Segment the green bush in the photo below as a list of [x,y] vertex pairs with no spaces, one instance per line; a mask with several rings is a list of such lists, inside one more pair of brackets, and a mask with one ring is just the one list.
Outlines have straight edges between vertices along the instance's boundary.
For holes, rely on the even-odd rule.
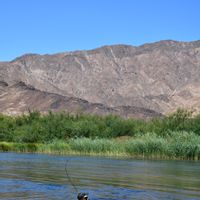
[[11,151],[12,151],[12,144],[11,143],[1,142],[0,143],[0,151],[4,152]]
[[166,137],[172,132],[181,131],[192,132],[196,135],[200,135],[200,115],[192,117],[192,113],[184,110],[178,109],[177,112],[165,117],[153,119],[148,121],[132,119],[124,119],[120,117],[111,115],[103,116],[80,114],[75,115],[63,112],[57,113],[50,112],[46,115],[42,115],[36,111],[27,113],[29,114],[13,117],[0,114],[0,141],[35,143],[42,143],[51,142],[55,140],[67,140],[70,138],[80,138],[84,137],[89,138],[115,138],[123,136],[131,136],[138,137],[149,133],[153,133],[159,136]]

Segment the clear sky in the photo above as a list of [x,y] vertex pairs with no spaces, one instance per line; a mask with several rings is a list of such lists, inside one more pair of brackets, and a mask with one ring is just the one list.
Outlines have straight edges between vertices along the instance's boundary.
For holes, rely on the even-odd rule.
[[168,39],[183,41],[200,40],[200,0],[0,0],[0,61],[10,60],[25,53],[38,53],[42,54],[76,50],[83,49],[90,49],[105,45],[114,44],[124,44],[139,45],[145,43]]

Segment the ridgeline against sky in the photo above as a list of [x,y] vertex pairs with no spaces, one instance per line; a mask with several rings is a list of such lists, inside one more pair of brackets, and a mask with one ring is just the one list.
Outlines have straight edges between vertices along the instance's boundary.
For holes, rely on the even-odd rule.
[[200,0],[169,0],[165,1],[157,0],[143,0],[139,1],[133,0],[98,0],[77,0],[73,1],[65,0],[22,0],[18,1],[10,0],[1,0],[0,9],[0,61],[11,60],[18,56],[27,53],[38,53],[42,54],[83,49],[92,49],[99,46],[114,44],[121,44],[140,45],[144,43],[152,42],[161,40],[170,39],[181,41],[187,41],[198,40],[200,37],[200,11],[199,13],[200,4]]
[[82,112],[100,114],[118,114],[125,117],[131,117],[148,118],[170,113],[178,108],[195,109],[196,113],[200,112],[200,72],[199,68],[200,64],[200,40],[193,42],[179,42],[171,40],[166,40],[136,47],[128,45],[116,45],[106,46],[88,51],[65,52],[49,55],[27,54],[17,58],[11,62],[0,62],[0,112],[8,114],[19,114],[29,110],[49,111],[47,110],[72,112],[77,113]]

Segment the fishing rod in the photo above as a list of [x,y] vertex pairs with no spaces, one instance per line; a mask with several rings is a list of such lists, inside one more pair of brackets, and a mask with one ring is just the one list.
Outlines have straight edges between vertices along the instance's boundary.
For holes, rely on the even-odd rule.
[[77,197],[78,200],[89,200],[88,197],[88,193],[79,193],[77,188],[75,184],[73,182],[70,176],[69,175],[67,168],[67,163],[68,165],[69,160],[66,160],[65,167],[65,172],[67,176],[67,178],[69,182],[73,187],[74,191],[78,194]]
[[67,177],[68,180],[71,185],[72,185],[75,192],[78,193],[78,190],[72,180],[70,176],[69,175],[69,174],[67,170],[67,165],[69,161],[70,160],[66,160],[65,166],[65,170]]

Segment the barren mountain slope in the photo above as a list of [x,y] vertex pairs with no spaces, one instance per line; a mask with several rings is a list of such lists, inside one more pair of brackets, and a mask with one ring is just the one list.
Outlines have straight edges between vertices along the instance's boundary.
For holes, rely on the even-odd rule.
[[[32,87],[41,92],[52,93],[62,96],[82,99],[92,103],[98,103],[102,104],[106,107],[133,106],[138,108],[149,109],[165,114],[174,110],[179,107],[200,109],[200,41],[190,42],[162,41],[151,44],[147,44],[137,47],[122,45],[106,46],[96,49],[88,51],[81,51],[61,53],[52,55],[46,55],[28,54],[21,57],[17,58],[11,62],[4,62],[0,63],[0,90],[1,110],[2,112],[7,102],[1,99],[3,92],[5,96],[5,87],[10,87],[20,82],[25,83],[28,87]],[[26,101],[27,108],[30,103]]]
[[5,83],[1,82],[1,87],[4,90],[1,90],[0,105],[0,112],[11,115],[17,115],[21,113],[25,113],[29,110],[38,110],[42,112],[46,112],[50,110],[55,112],[60,111],[66,111],[72,113],[91,113],[101,115],[105,115],[112,114],[121,116],[125,118],[140,118],[145,119],[162,116],[161,114],[151,110],[142,108],[126,106],[114,107],[107,107],[102,104],[94,103],[89,103],[88,101],[72,97],[68,97],[46,92],[41,91],[29,86],[25,85],[25,83],[21,82],[11,86],[9,86]]

